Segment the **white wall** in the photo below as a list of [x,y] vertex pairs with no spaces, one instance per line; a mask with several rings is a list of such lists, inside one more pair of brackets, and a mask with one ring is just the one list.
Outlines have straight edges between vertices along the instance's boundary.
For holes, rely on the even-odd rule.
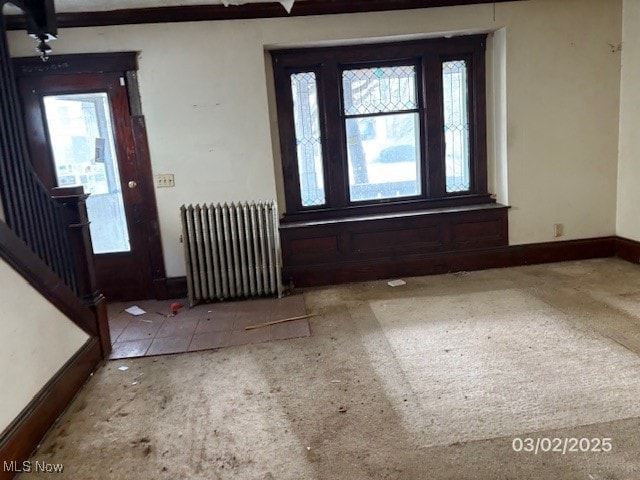
[[623,14],[623,37],[620,112],[620,131],[618,177],[617,232],[619,236],[625,237],[633,240],[640,241],[640,124],[640,2],[636,0],[624,0]]
[[0,259],[0,303],[2,310],[0,317],[0,338],[4,339],[0,354],[0,386],[0,432],[4,430],[50,379],[86,342],[88,336],[52,305],[47,301],[4,261]]
[[[510,240],[512,244],[553,241],[553,223],[564,223],[567,239],[614,235],[615,227],[618,133],[620,54],[615,47],[621,40],[621,0],[531,0],[495,4],[491,4],[379,13],[234,21],[122,26],[60,30],[59,40],[53,42],[54,53],[71,53],[140,50],[140,87],[147,124],[154,173],[175,173],[176,188],[157,190],[163,246],[168,276],[185,274],[177,209],[181,203],[273,198],[276,194],[276,176],[280,174],[272,156],[277,149],[272,137],[264,49],[277,46],[310,45],[332,41],[355,42],[361,39],[439,35],[450,32],[500,31],[491,45],[502,50],[489,55],[498,70],[488,73],[489,84],[503,90],[490,93],[489,138],[492,189],[510,203]],[[13,55],[31,55],[34,44],[21,32],[10,33]]]

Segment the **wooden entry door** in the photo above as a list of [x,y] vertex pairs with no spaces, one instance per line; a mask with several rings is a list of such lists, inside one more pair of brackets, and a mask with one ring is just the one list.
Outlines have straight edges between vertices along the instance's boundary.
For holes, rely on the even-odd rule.
[[38,176],[46,187],[83,185],[88,196],[87,204],[98,286],[108,300],[131,300],[164,296],[153,287],[155,282],[164,281],[164,269],[161,256],[156,258],[160,252],[157,223],[157,212],[147,148],[143,118],[132,117],[126,78],[123,71],[94,73],[67,73],[18,77],[24,111],[31,159]]

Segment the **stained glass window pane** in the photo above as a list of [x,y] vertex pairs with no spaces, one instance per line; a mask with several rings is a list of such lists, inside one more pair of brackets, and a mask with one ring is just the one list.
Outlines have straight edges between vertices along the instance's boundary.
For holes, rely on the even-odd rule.
[[446,189],[447,193],[466,191],[470,190],[470,167],[469,126],[467,66],[465,61],[451,61],[443,63],[443,95],[444,117],[445,152]]
[[420,173],[419,118],[417,113],[405,113],[378,116],[347,118],[346,123],[350,197],[351,201],[360,201],[415,196],[421,193]]
[[394,66],[392,67],[381,67],[345,70],[342,75],[344,98],[344,115],[353,115],[410,110],[417,108],[416,80],[415,66]]
[[317,94],[316,77],[314,72],[304,72],[291,75],[291,83],[293,99],[297,155],[301,201],[303,207],[324,205],[326,202],[324,184],[322,151],[319,114]]

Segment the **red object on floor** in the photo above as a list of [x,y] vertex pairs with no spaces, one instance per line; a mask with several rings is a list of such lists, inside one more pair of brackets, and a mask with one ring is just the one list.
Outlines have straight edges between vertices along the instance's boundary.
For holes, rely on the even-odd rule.
[[171,312],[174,315],[176,315],[182,306],[181,304],[177,302],[173,302],[170,306]]

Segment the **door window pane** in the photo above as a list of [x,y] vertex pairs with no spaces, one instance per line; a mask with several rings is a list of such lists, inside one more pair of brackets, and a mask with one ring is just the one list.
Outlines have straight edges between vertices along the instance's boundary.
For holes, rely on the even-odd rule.
[[342,77],[350,195],[350,200],[354,202],[371,200],[397,198],[420,195],[421,190],[419,122],[415,66],[394,66],[344,70]]
[[291,84],[293,100],[296,143],[301,201],[303,207],[320,206],[326,204],[324,185],[322,151],[316,81],[315,72],[306,72],[291,74]]
[[467,67],[465,61],[450,61],[443,63],[443,93],[445,148],[446,189],[447,193],[466,191],[470,189],[469,121],[468,102]]
[[108,97],[106,93],[91,93],[48,96],[44,97],[45,113],[53,154],[58,185],[62,187],[82,185],[86,193],[90,193],[87,202],[87,207],[94,253],[98,254],[131,251],[120,180]]

